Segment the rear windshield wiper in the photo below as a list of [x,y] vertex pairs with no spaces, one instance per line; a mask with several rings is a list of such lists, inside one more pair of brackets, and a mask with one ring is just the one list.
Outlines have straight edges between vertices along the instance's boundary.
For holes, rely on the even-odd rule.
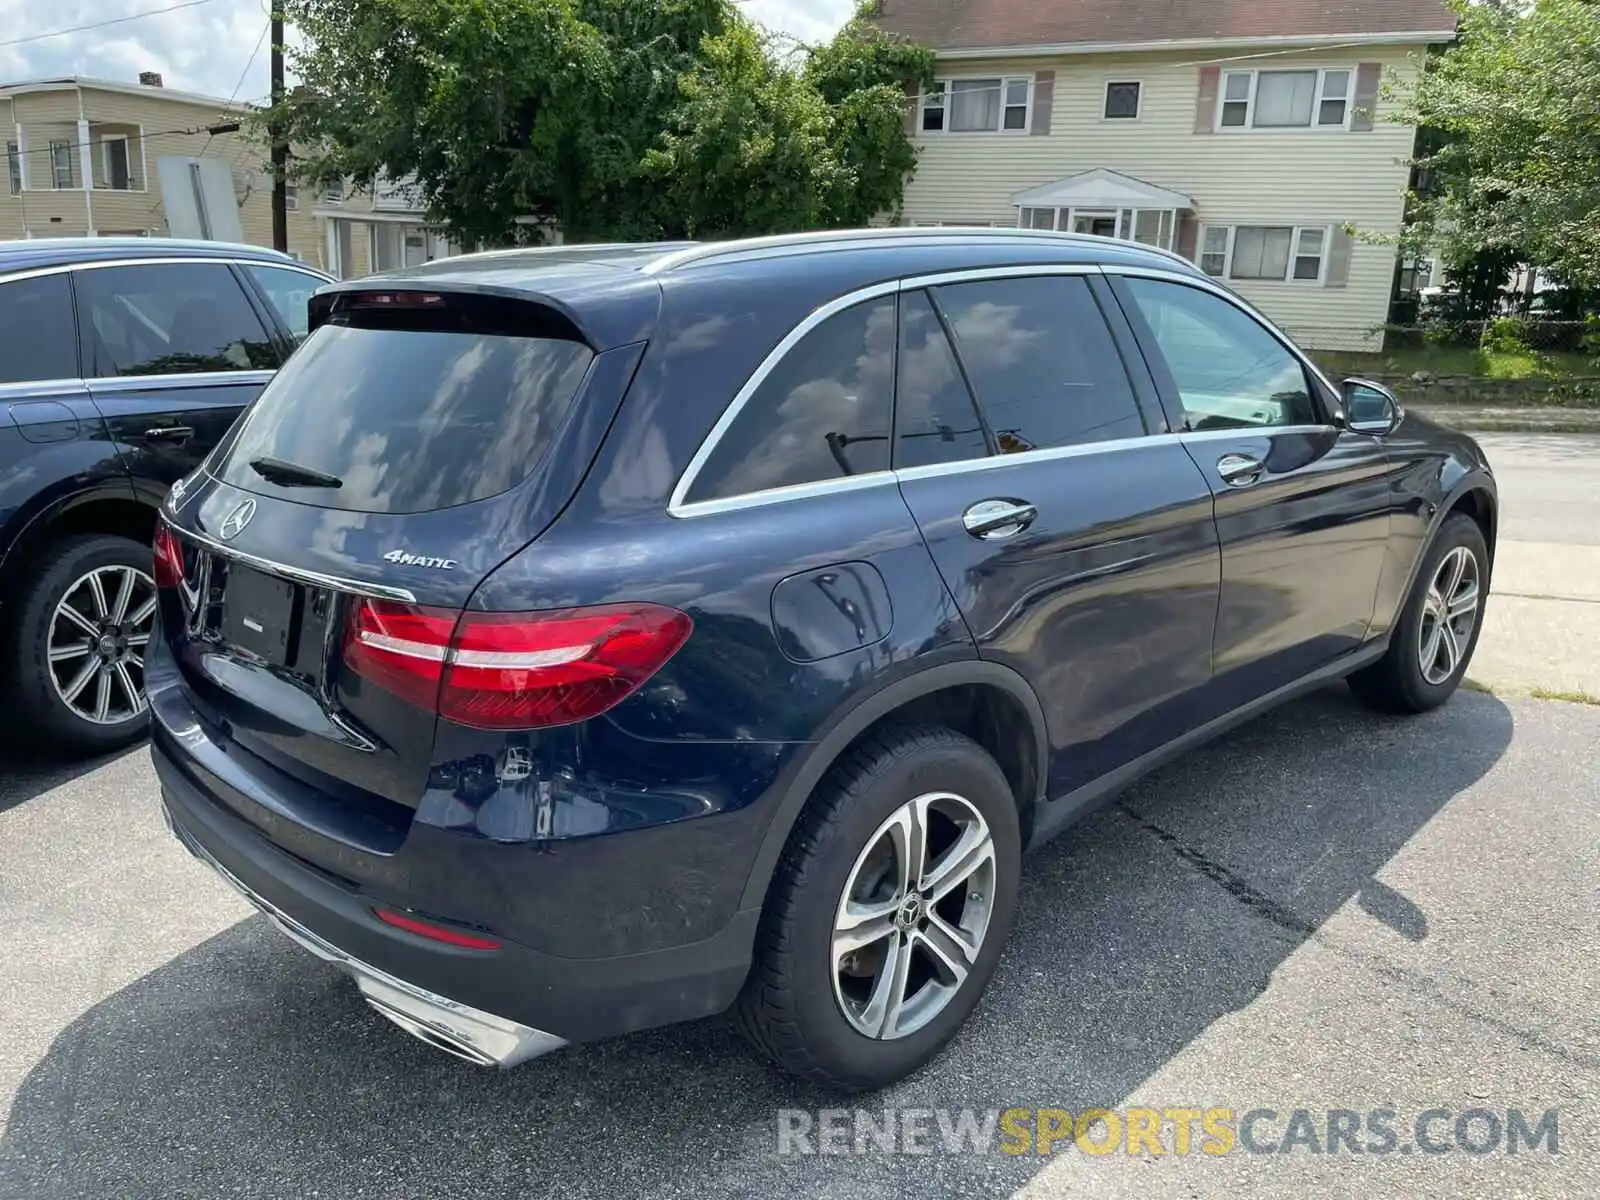
[[263,457],[250,461],[249,465],[257,473],[270,482],[287,487],[305,486],[312,487],[340,488],[343,481],[338,477],[287,461],[269,457]]

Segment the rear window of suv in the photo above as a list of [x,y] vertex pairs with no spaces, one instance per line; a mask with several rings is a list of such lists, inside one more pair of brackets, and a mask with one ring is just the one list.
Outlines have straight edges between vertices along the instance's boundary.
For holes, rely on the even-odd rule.
[[[593,354],[584,343],[561,336],[543,336],[537,323],[527,332],[507,332],[503,314],[487,322],[451,303],[450,310],[403,317],[398,313],[345,314],[318,328],[280,371],[253,406],[218,473],[224,481],[248,490],[349,511],[396,513],[428,511],[488,498],[510,489],[536,471],[577,394]],[[284,464],[303,472],[303,481],[284,474]],[[338,480],[338,487],[317,484],[317,476]]]

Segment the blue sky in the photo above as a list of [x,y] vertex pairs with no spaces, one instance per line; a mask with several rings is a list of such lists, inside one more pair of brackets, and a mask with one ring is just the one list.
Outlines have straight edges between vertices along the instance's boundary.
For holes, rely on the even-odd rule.
[[[75,74],[136,83],[140,70],[160,71],[168,88],[226,97],[236,92],[241,99],[262,100],[269,89],[266,47],[250,60],[267,20],[268,0],[209,0],[201,5],[99,29],[0,48],[0,82]],[[177,0],[0,0],[0,42],[170,6]],[[745,12],[761,23],[808,41],[829,37],[853,9],[853,0],[742,0]]]

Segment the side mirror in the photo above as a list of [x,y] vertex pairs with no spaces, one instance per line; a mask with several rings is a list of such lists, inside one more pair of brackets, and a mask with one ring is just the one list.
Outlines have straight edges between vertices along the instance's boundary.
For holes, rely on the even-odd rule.
[[1357,378],[1343,380],[1341,391],[1346,426],[1351,432],[1374,436],[1384,436],[1394,432],[1403,417],[1403,410],[1396,395],[1382,384]]

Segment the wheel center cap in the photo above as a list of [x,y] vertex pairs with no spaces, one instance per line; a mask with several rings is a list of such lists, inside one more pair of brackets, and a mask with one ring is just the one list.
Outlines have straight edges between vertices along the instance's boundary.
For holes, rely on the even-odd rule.
[[924,901],[919,893],[911,893],[902,901],[895,918],[896,924],[903,930],[913,929],[924,914]]
[[114,657],[118,652],[118,638],[113,634],[108,633],[101,636],[97,643],[97,652],[102,656],[108,658]]

